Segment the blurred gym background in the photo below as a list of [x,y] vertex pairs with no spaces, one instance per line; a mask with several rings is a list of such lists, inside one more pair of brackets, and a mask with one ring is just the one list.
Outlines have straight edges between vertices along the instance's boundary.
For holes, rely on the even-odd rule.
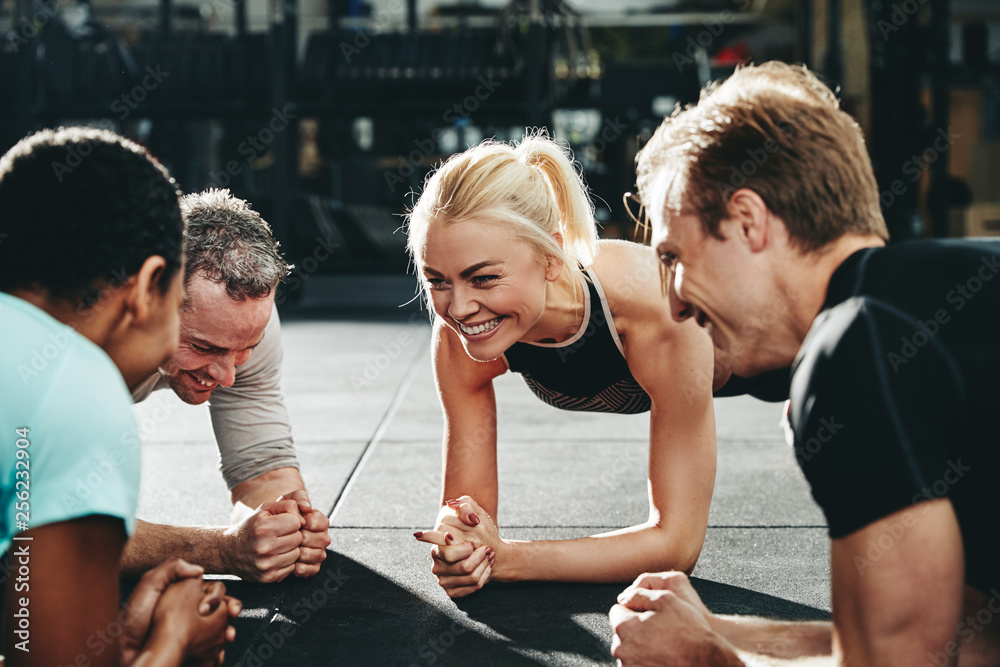
[[[0,149],[40,127],[74,124],[106,126],[140,141],[168,166],[185,192],[223,186],[249,201],[271,222],[296,268],[278,301],[299,300],[310,278],[335,274],[398,274],[407,269],[401,217],[431,166],[485,137],[514,140],[529,127],[544,127],[571,145],[594,194],[604,237],[628,238],[634,233],[621,197],[634,186],[634,154],[674,105],[694,101],[703,83],[724,75],[741,62],[774,59],[806,63],[839,89],[844,105],[864,126],[882,194],[882,204],[894,239],[1000,234],[1000,0],[367,0],[0,0]],[[63,169],[85,156],[67,156]]]

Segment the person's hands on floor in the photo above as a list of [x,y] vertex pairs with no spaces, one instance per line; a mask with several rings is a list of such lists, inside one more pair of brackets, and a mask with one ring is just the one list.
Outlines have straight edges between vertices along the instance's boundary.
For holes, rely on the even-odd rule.
[[300,531],[303,537],[299,549],[299,557],[294,567],[294,575],[304,578],[313,576],[319,572],[320,567],[326,556],[326,550],[331,542],[329,531],[330,522],[327,516],[313,507],[305,490],[301,489],[281,497],[277,501],[288,500],[295,501],[298,505],[299,511],[305,522]]
[[[225,551],[222,555],[227,571],[247,580],[263,583],[279,582],[294,572],[301,556],[301,548],[305,533],[301,529],[308,524],[300,510],[299,502],[291,499],[284,499],[269,503],[265,503],[244,519],[225,531],[226,541]],[[310,544],[317,544],[314,531],[310,531]]]
[[[197,665],[220,665],[224,658],[224,644],[235,639],[235,629],[228,621],[238,616],[241,609],[240,601],[225,594],[225,586],[220,582],[206,582],[202,580],[203,568],[180,559],[172,559],[151,570],[144,575],[125,604],[122,620],[122,635],[120,641],[121,663],[126,666],[132,664],[143,650],[153,631],[161,633],[169,631],[156,625],[168,610],[173,609],[178,614],[191,616],[196,615],[209,619],[214,623],[221,617],[224,621],[221,643],[216,636],[211,642],[196,644],[197,648],[205,650],[198,654],[189,654]],[[166,592],[174,586],[182,582],[193,590],[201,591],[196,599],[190,591],[186,593],[191,599],[187,604],[171,601],[177,594],[173,594],[162,604]],[[170,623],[169,632],[174,632],[176,619]]]
[[486,511],[471,496],[463,496],[458,499],[448,501],[439,513],[436,530],[450,532],[459,539],[491,547],[498,555],[503,555],[510,546],[500,537],[498,528]]
[[199,667],[215,667],[223,664],[225,657],[225,644],[235,638],[235,630],[229,623],[232,614],[239,611],[239,603],[224,594],[225,588],[221,582],[204,582],[197,578],[186,578],[171,584],[160,597],[153,614],[152,627],[153,634],[169,638],[169,642],[181,644],[186,666]]
[[[210,616],[221,606],[225,606],[230,619],[234,619],[238,617],[242,609],[242,602],[237,598],[227,595],[225,585],[220,581],[203,581],[203,596],[199,603],[199,613],[204,616]],[[226,638],[228,642],[235,641],[236,629],[230,625],[226,632]]]
[[[236,598],[226,595],[225,585],[220,581],[203,581],[202,596],[198,606],[199,613],[204,617],[213,616],[220,608],[224,608],[230,620],[237,618],[242,608],[242,603]],[[224,664],[225,654],[224,644],[222,650],[216,653],[212,645],[202,654],[191,655],[184,663],[186,667],[213,667]],[[236,636],[236,628],[227,622],[227,626],[225,630],[225,642],[230,643],[234,641]]]
[[687,576],[679,571],[643,575],[618,596],[618,603],[611,609],[609,614],[614,636],[611,647],[612,655],[622,667],[639,667],[665,665],[676,667],[690,667],[742,665],[733,647],[711,627],[713,616],[693,589]]
[[663,595],[667,592],[677,596],[692,606],[710,623],[715,618],[710,610],[706,607],[698,594],[694,589],[687,575],[681,572],[671,571],[670,572],[646,573],[641,575],[627,588],[618,597],[619,603],[637,611],[645,610],[646,600]]
[[456,500],[447,502],[440,512],[435,530],[415,533],[416,539],[433,545],[431,552],[433,564],[432,571],[438,578],[438,582],[448,596],[454,598],[466,596],[482,588],[492,577],[498,549],[508,546],[500,539],[497,528],[487,513],[468,495]]
[[122,665],[130,665],[141,651],[148,637],[155,607],[164,591],[173,583],[186,578],[197,578],[200,582],[204,569],[200,566],[192,564],[178,558],[167,561],[143,575],[125,604],[122,617],[122,635],[119,641]]

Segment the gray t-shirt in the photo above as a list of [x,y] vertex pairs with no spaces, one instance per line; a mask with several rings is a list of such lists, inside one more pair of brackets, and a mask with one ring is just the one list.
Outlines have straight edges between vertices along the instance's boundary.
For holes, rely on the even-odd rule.
[[[210,414],[220,454],[222,474],[229,488],[272,470],[283,467],[298,467],[288,415],[280,388],[282,353],[279,316],[275,307],[266,328],[263,339],[246,364],[237,367],[235,381],[231,388],[218,387],[209,401]],[[144,400],[154,391],[170,387],[158,372],[138,386],[132,393],[135,403]]]

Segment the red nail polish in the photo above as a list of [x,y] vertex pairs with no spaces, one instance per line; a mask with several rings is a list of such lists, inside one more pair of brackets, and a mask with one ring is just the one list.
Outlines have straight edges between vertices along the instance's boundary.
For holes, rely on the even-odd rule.
[[470,515],[470,521],[471,521],[473,525],[478,525],[480,524],[480,520],[478,516],[479,515],[474,514]]
[[445,539],[446,543],[450,544],[454,541],[454,537],[449,533],[445,533]]
[[414,537],[419,539],[420,538],[423,536],[423,532],[421,531],[416,531],[418,532],[414,532],[413,535]]

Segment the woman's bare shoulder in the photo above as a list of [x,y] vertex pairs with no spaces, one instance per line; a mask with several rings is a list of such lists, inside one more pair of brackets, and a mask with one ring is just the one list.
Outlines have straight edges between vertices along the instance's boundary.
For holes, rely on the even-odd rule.
[[591,268],[599,280],[615,316],[632,316],[647,311],[651,308],[660,309],[667,303],[662,288],[659,262],[650,248],[636,243],[614,240],[600,240],[598,256]]

